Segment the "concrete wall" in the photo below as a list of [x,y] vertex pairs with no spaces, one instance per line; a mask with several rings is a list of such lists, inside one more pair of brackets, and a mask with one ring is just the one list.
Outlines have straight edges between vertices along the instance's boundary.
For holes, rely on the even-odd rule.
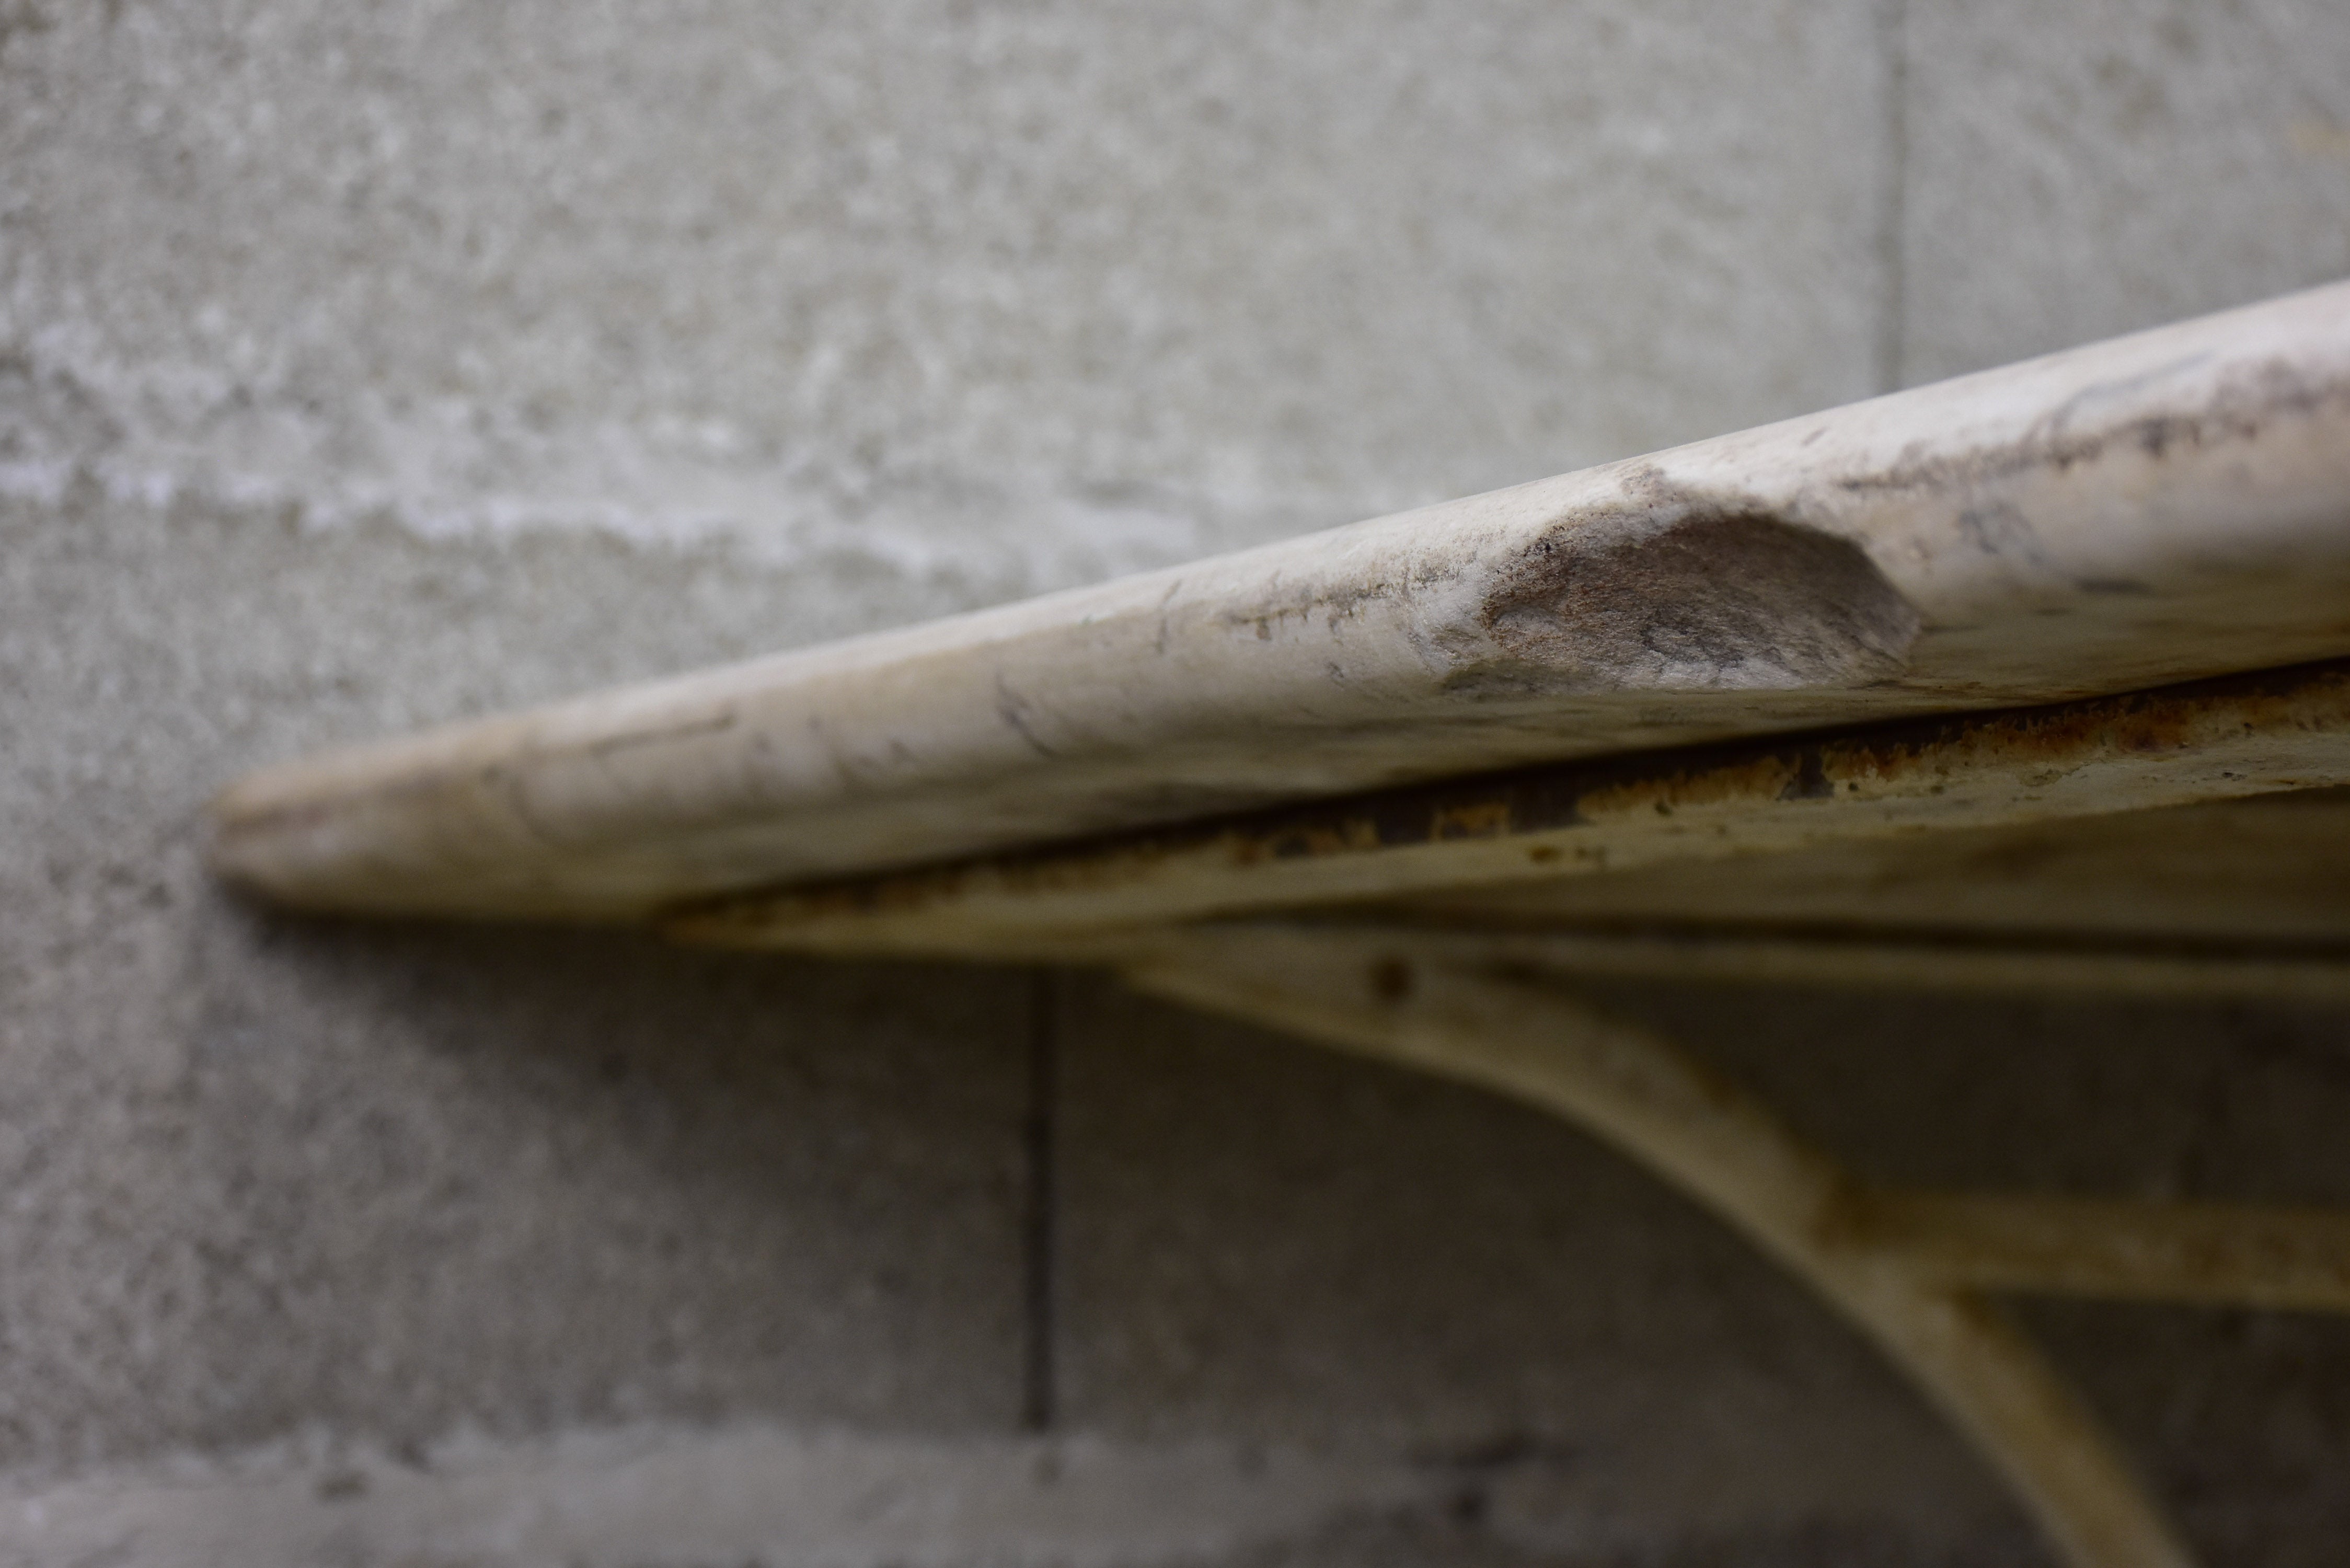
[[[224,901],[196,867],[193,814],[237,770],[316,745],[979,604],[1582,465],[2350,273],[2350,14],[2328,0],[1506,5],[353,4],[0,0],[0,1563],[2016,1563],[2039,1549],[1978,1468],[1854,1338],[1712,1224],[1571,1133],[1482,1097],[1188,1019],[1077,978],[748,961],[579,932],[361,928],[284,919]],[[2258,1009],[2091,1010],[1699,992],[1636,994],[1869,1171],[1945,1179],[2349,1201],[2350,1033],[2341,1017]],[[2216,1563],[2318,1564],[2350,1529],[2350,1327],[2281,1315],[2082,1307],[2033,1313]],[[1050,1212],[1031,1212],[1037,1145],[1055,1152]]]

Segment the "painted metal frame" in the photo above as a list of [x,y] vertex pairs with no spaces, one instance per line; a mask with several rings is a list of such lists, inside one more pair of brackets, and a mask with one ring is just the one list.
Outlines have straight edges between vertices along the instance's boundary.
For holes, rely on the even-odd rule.
[[1825,844],[2109,815],[2350,784],[2350,659],[2038,708],[1900,722],[1812,737],[1767,739],[1512,771],[861,877],[684,901],[660,913],[662,927],[682,940],[754,947],[1055,958],[1117,943],[1122,930],[1272,910],[1334,908],[1447,888],[1494,889],[1672,863],[1729,860]]
[[[1605,1015],[1531,975],[1419,956],[1392,938],[1255,931],[1176,940],[1126,971],[1139,988],[1195,1006],[1498,1092],[1560,1117],[1603,1139],[1709,1208],[1816,1292],[1878,1345],[2007,1479],[2076,1568],[2186,1568],[2192,1559],[2092,1411],[1976,1285],[2033,1283],[2033,1249],[2014,1238],[2061,1239],[2075,1210],[2042,1215],[2036,1199],[1993,1200],[2050,1222],[2035,1230],[1989,1206],[1867,1192],[1829,1158],[1804,1144],[1760,1104],[1651,1033]],[[2177,1263],[2185,1253],[2198,1299],[2229,1298],[2281,1272],[2227,1251],[2205,1259],[2193,1243],[2213,1229],[2209,1210],[2184,1220],[2132,1209],[2135,1229],[2158,1241],[2147,1253]],[[2162,1268],[2096,1268],[2093,1254],[2065,1257],[2064,1283],[2090,1293],[2118,1280],[2138,1293],[2163,1293]],[[2264,1215],[2262,1225],[2338,1269],[2347,1217],[2325,1216],[2304,1231],[2292,1216]]]

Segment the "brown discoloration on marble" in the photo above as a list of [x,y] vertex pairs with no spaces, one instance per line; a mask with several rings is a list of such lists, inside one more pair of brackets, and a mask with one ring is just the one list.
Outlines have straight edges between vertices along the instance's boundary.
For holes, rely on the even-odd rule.
[[2282,422],[2321,417],[2350,406],[2350,380],[2338,373],[2313,373],[2309,366],[2280,356],[2227,368],[2195,408],[2148,413],[2127,410],[2116,417],[2109,410],[2165,379],[2191,377],[2213,362],[2214,355],[2200,351],[2132,375],[2090,383],[2040,416],[2022,439],[2002,449],[1960,454],[1913,452],[1879,472],[1839,479],[1838,487],[1852,493],[1948,490],[1954,485],[1993,484],[2040,470],[2062,472],[2108,459],[2120,451],[2152,460],[2185,462],[2197,453],[2256,445],[2267,431]]

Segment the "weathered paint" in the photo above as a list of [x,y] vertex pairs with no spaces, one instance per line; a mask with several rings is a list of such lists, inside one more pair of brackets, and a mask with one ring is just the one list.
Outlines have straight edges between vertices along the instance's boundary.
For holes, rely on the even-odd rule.
[[1760,742],[1508,772],[855,881],[717,899],[673,910],[668,929],[691,940],[836,950],[1082,952],[1128,929],[1238,912],[1371,899],[1439,888],[1491,889],[1648,866],[1719,860],[1820,844],[2119,812],[2350,782],[2350,662],[2334,662],[2031,710],[1897,723],[1818,738]]
[[1857,1195],[1840,1215],[1831,1245],[1951,1286],[2036,1293],[2197,1303],[2285,1310],[2350,1312],[2350,1211],[2208,1203],[2161,1203],[2049,1194],[2008,1195],[1887,1191]]
[[2277,994],[2309,994],[2310,966],[2350,961],[2350,789],[2298,790],[2096,816],[2005,823],[1931,834],[1835,839],[1762,857],[1660,863],[1613,875],[1407,893],[1376,908],[1354,907],[1349,918],[1489,932],[1711,931],[1746,942],[1765,935],[1821,946],[1825,958],[1857,940],[1949,950],[1969,944],[2066,954],[2086,947],[2140,955],[2152,985],[2168,960],[2222,985],[2250,986],[2253,957],[2276,961]]

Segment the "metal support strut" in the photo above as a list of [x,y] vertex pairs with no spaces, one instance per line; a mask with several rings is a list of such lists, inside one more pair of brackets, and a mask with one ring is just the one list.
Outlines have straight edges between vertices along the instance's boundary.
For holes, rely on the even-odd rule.
[[[2189,1568],[2191,1556],[2086,1405],[1998,1306],[1965,1281],[1972,1251],[1939,1229],[1929,1207],[1867,1193],[1833,1160],[1798,1138],[1764,1106],[1650,1031],[1607,1017],[1537,976],[1427,955],[1389,936],[1258,929],[1176,937],[1126,971],[1138,988],[1208,1011],[1287,1031],[1341,1049],[1491,1089],[1555,1115],[1607,1141],[1710,1208],[1804,1280],[1870,1337],[2007,1479],[2074,1568]],[[2030,1280],[2028,1247],[1980,1249],[1992,1281]],[[2074,1271],[2070,1288],[2096,1290],[2094,1262]],[[1956,1218],[1998,1235],[1972,1208]],[[2147,1265],[2138,1265],[2137,1294],[2148,1291]],[[2226,1287],[2199,1275],[2207,1298]]]

